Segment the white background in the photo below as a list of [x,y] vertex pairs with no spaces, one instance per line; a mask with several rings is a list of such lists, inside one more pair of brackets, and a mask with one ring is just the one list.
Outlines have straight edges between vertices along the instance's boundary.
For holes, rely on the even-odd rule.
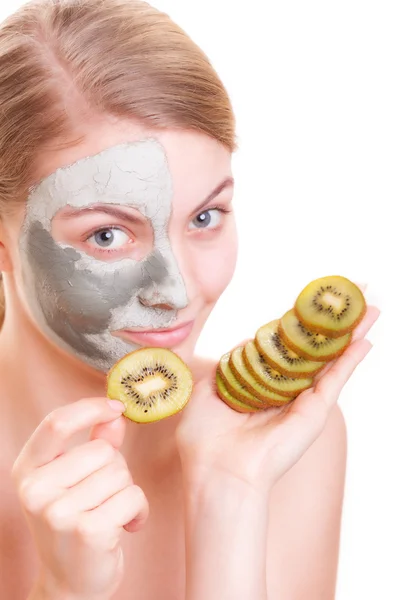
[[[400,598],[399,560],[400,556],[400,389],[394,376],[399,370],[397,347],[400,335],[398,300],[398,249],[400,140],[400,21],[397,2],[362,0],[304,1],[154,0],[150,3],[171,15],[208,54],[231,95],[237,119],[240,148],[234,158],[235,202],[240,240],[240,256],[235,278],[215,309],[201,337],[198,351],[217,357],[243,339],[252,336],[261,324],[281,316],[293,303],[296,296],[309,281],[323,275],[340,274],[359,282],[368,282],[367,299],[382,308],[382,316],[369,336],[376,346],[347,385],[339,401],[348,427],[348,464],[337,594],[337,600],[394,600]],[[0,19],[24,2],[1,0]]]

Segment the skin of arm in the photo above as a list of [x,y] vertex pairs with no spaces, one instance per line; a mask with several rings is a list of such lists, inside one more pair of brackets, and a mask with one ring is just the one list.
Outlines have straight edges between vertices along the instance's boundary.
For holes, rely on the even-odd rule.
[[335,592],[346,459],[346,430],[341,410],[335,405],[322,433],[303,456],[272,488],[259,493],[245,485],[242,481],[221,475],[208,478],[205,484],[185,494],[185,516],[187,564],[187,589],[186,600],[241,600],[246,597],[255,600],[333,600]]
[[256,600],[267,600],[266,577],[266,550],[268,519],[268,496],[251,489],[242,482],[220,474],[214,478],[209,478],[206,484],[195,491],[185,494],[186,569],[186,600],[242,600],[247,597]]

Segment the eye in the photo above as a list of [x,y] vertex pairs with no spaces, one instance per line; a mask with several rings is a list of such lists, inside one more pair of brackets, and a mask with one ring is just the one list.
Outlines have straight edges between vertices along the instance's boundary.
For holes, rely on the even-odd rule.
[[[205,211],[204,211],[195,217],[191,222],[189,228],[190,229],[198,228],[199,229],[214,228],[220,223],[222,210],[218,209],[210,209]],[[193,227],[190,226],[193,225]]]
[[90,236],[86,241],[102,248],[110,248],[115,249],[119,248],[125,244],[130,238],[126,233],[119,229],[115,228],[105,228],[100,230],[99,230]]

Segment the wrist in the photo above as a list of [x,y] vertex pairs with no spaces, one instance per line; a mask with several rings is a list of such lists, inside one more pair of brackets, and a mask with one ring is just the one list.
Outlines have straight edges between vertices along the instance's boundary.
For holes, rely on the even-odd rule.
[[42,569],[36,582],[35,586],[30,595],[28,600],[110,600],[110,596],[102,596],[84,595],[73,592],[67,589],[60,583],[56,581],[52,575],[47,573]]
[[201,521],[224,523],[231,525],[235,522],[238,526],[241,521],[249,526],[253,518],[261,519],[260,524],[266,520],[268,511],[269,499],[268,490],[255,488],[246,482],[232,476],[214,472],[200,478],[192,479],[190,485],[184,484],[184,495],[186,522],[189,532]]
[[195,503],[200,502],[212,503],[216,499],[220,505],[223,500],[229,502],[239,503],[252,501],[257,502],[261,501],[265,506],[268,501],[270,494],[270,486],[264,481],[260,481],[254,482],[240,477],[227,471],[214,468],[206,468],[202,466],[193,467],[183,470],[183,481],[185,497],[187,501]]

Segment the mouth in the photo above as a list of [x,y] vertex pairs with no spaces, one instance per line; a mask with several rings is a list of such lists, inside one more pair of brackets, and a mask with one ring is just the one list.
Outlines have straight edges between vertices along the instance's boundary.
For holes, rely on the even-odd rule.
[[134,331],[129,329],[119,330],[113,333],[113,335],[131,343],[135,343],[142,346],[167,347],[172,347],[180,343],[187,338],[191,331],[195,320],[193,320],[172,328]]

